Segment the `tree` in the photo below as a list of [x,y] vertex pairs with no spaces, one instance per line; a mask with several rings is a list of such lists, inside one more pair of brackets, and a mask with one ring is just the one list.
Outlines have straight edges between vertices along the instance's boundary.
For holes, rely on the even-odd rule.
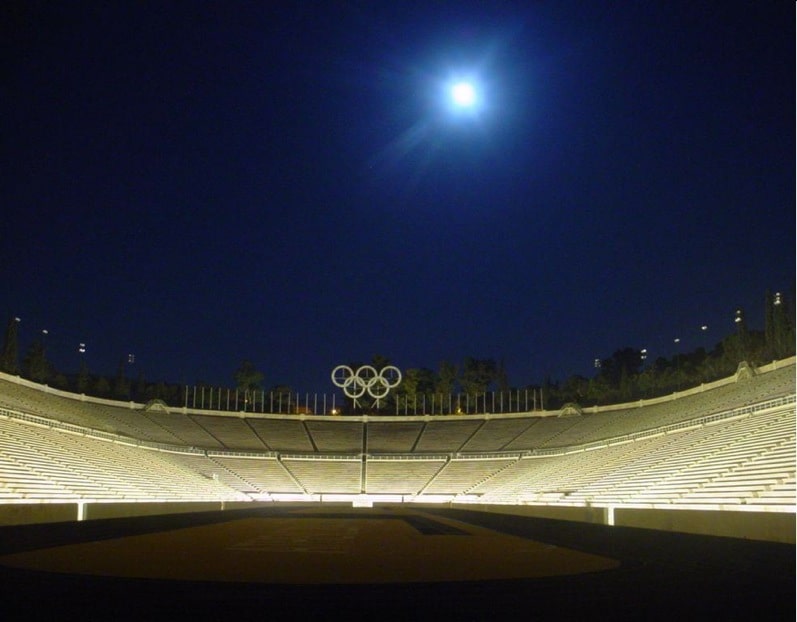
[[775,334],[775,326],[774,317],[775,309],[774,300],[768,288],[765,293],[765,341],[767,348],[767,352],[772,354],[772,358],[777,358],[775,353],[777,349]]
[[69,390],[69,382],[67,378],[64,374],[60,373],[56,373],[52,378],[52,386],[57,389],[62,390]]
[[599,374],[596,377],[590,380],[587,390],[586,398],[590,403],[597,404],[604,404],[610,402],[611,388],[603,375]]
[[113,394],[114,398],[123,399],[130,399],[130,384],[125,375],[125,360],[120,360],[116,376],[113,387]]
[[389,365],[391,365],[390,359],[382,355],[378,354],[372,357],[371,365],[378,371],[380,371]]
[[82,394],[86,394],[89,390],[90,384],[90,375],[85,359],[81,358],[80,368],[76,380],[76,391]]
[[18,367],[18,332],[19,318],[11,317],[7,325],[2,353],[0,353],[0,371],[11,374],[17,374],[19,370]]
[[627,385],[630,377],[638,374],[642,367],[642,351],[628,347],[615,351],[610,358],[602,360],[599,375],[606,380],[608,385],[615,389],[620,389],[623,382],[626,386],[622,389],[628,389]]
[[51,366],[47,359],[44,345],[41,340],[37,340],[32,343],[28,352],[23,361],[23,371],[25,376],[34,381],[40,383],[46,383],[52,374]]
[[656,389],[657,374],[655,366],[649,366],[640,373],[637,378],[637,387],[640,393],[640,397],[649,398],[653,396]]
[[433,371],[427,368],[410,368],[404,372],[401,386],[401,391],[408,396],[412,396],[422,394],[429,394],[435,391],[436,378]]
[[97,396],[102,397],[108,397],[111,392],[111,387],[110,383],[107,378],[103,376],[98,376],[96,380],[94,387],[94,392]]
[[135,385],[133,389],[133,400],[144,401],[144,397],[146,394],[147,384],[145,380],[143,372],[139,371],[137,379]]
[[583,405],[584,401],[588,394],[590,381],[581,375],[572,375],[562,385],[560,389],[560,399],[564,402],[575,402]]
[[499,363],[496,373],[495,381],[497,385],[498,390],[502,392],[510,390],[509,382],[508,378],[508,374],[505,367],[503,358]]
[[445,395],[454,393],[456,385],[458,373],[458,367],[449,361],[442,361],[439,365],[439,370],[437,376],[435,387],[435,392]]
[[253,390],[261,390],[264,376],[263,373],[256,369],[253,363],[248,360],[243,360],[234,374],[234,378],[237,388],[244,391]]
[[476,359],[468,357],[464,360],[462,377],[460,381],[464,392],[468,395],[476,398],[475,405],[478,410],[479,398],[484,396],[488,388],[496,379],[498,370],[495,361],[491,359]]
[[780,359],[794,354],[795,338],[794,325],[791,319],[793,316],[790,312],[786,298],[779,292],[772,295],[767,290],[766,299],[765,332],[766,358]]

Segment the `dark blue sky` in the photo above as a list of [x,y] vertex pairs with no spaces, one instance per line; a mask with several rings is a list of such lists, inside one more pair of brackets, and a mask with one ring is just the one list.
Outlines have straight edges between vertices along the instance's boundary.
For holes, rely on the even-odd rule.
[[[332,390],[329,373],[335,365],[383,354],[403,369],[472,357],[503,359],[513,385],[593,372],[592,361],[624,346],[647,347],[653,358],[698,345],[711,346],[733,329],[734,310],[741,305],[753,327],[763,328],[764,290],[795,291],[795,8],[791,2],[456,2],[409,3],[274,3],[10,2],[2,6],[2,149],[0,245],[0,311],[19,318],[23,345],[47,328],[49,353],[61,370],[77,369],[77,343],[86,342],[90,370],[111,372],[128,352],[148,379],[229,384],[238,362],[249,357],[265,374],[265,386],[283,383],[308,391]],[[477,77],[484,105],[474,114],[454,114],[442,95],[445,82],[459,74]]]

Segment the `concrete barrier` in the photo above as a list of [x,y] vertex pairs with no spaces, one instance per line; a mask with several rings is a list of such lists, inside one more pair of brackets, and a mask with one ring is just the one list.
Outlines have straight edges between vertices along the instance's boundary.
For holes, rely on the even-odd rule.
[[596,507],[487,505],[482,504],[450,504],[455,508],[521,516],[630,527],[705,535],[719,536],[795,544],[796,514],[787,512],[744,512],[704,510],[613,508]]

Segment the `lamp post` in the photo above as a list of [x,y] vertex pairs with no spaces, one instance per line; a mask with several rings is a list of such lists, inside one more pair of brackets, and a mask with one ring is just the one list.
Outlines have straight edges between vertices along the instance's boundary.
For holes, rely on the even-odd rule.
[[775,357],[781,358],[782,352],[783,318],[781,314],[786,310],[781,308],[782,304],[782,296],[780,292],[775,292],[772,303],[773,307],[772,320],[772,332]]
[[739,307],[735,313],[734,322],[736,325],[739,337],[742,356],[742,359],[746,361],[748,357],[747,334],[743,310]]
[[77,350],[79,357],[79,368],[76,383],[76,389],[80,394],[85,394],[88,389],[89,381],[88,369],[87,366],[85,356],[87,349],[86,345],[83,341],[78,344]]
[[743,309],[739,308],[735,311],[734,320],[734,324],[736,325],[737,331],[741,338],[743,347],[746,351],[746,324]]
[[127,391],[132,400],[132,393],[134,373],[133,372],[133,366],[135,363],[135,354],[129,353],[127,359],[129,370],[128,379],[125,380],[127,387]]

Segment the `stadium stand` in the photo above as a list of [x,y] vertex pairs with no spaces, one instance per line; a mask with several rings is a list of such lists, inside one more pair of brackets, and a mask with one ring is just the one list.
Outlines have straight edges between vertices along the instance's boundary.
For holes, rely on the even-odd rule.
[[409,453],[413,451],[424,425],[422,421],[370,421],[367,423],[366,448],[367,453]]
[[362,461],[359,457],[343,456],[328,456],[321,459],[315,457],[297,456],[285,456],[281,461],[292,474],[307,493],[350,493],[359,494],[362,490]]
[[314,452],[315,448],[308,431],[302,420],[281,417],[279,418],[249,418],[248,420],[253,431],[264,443],[270,450],[288,452]]
[[449,456],[415,456],[368,456],[366,491],[373,494],[394,494],[417,495],[424,487],[446,464]]
[[480,482],[485,480],[499,471],[515,462],[516,458],[509,457],[501,458],[470,458],[464,459],[455,459],[450,461],[434,477],[421,492],[429,494],[459,494],[472,488]]
[[353,502],[365,495],[460,504],[540,506],[550,508],[606,508],[608,518],[616,508],[687,509],[795,513],[795,365],[792,359],[759,369],[752,377],[740,376],[664,398],[602,408],[578,408],[522,414],[384,417],[343,417],[216,412],[102,400],[69,394],[0,374],[0,506],[48,503],[243,503],[273,501],[283,495],[319,500],[348,494]]
[[274,493],[301,493],[305,492],[299,483],[276,457],[236,456],[223,453],[209,454],[209,457],[217,467],[217,472],[221,481],[231,487],[248,494],[254,493],[259,495]]
[[447,421],[443,418],[435,418],[425,423],[416,447],[415,451],[420,453],[429,452],[457,452],[465,444],[484,422],[482,418],[473,418],[466,416],[452,419]]

